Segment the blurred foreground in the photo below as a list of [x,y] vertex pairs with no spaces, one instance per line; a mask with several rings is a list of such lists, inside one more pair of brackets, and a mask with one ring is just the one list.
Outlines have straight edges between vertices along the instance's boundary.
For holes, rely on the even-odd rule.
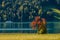
[[60,34],[27,34],[25,33],[26,34],[19,33],[21,34],[17,33],[15,33],[9,34],[11,33],[5,34],[7,33],[1,33],[0,36],[0,40],[60,40]]

